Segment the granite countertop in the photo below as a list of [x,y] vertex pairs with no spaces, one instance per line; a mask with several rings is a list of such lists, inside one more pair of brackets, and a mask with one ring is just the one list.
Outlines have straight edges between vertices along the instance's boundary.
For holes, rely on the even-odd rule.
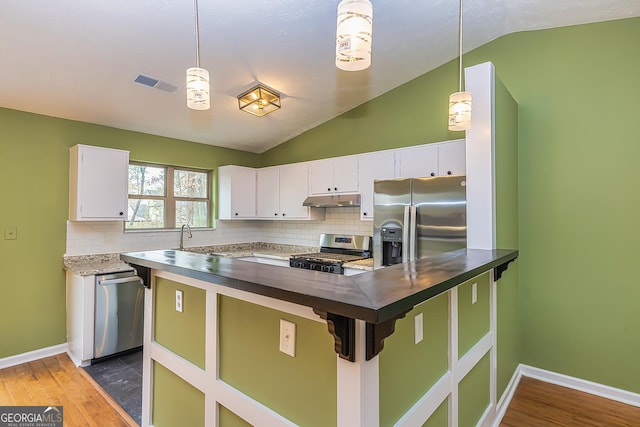
[[63,266],[64,270],[70,271],[77,275],[84,276],[133,270],[131,266],[120,259],[120,254],[116,253],[112,254],[83,255],[77,256],[63,256]]
[[[258,242],[247,243],[216,245],[184,248],[184,251],[205,254],[217,255],[229,258],[251,257],[252,256],[283,260],[288,260],[291,255],[319,251],[318,247]],[[78,275],[83,276],[131,270],[131,266],[120,260],[120,253],[107,254],[84,255],[74,256],[63,256],[63,263],[64,269]],[[360,268],[355,266],[352,268]]]

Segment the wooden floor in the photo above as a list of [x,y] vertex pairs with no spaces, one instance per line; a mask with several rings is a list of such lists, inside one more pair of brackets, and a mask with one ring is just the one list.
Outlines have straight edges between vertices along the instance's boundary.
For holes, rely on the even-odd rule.
[[[0,370],[0,406],[29,405],[63,406],[65,427],[87,426],[132,427],[137,425],[93,380],[83,369],[75,367],[66,354],[50,357]],[[507,427],[640,427],[640,408],[624,404],[522,376],[517,389],[500,426]]]
[[63,418],[65,427],[87,426],[105,427],[103,426],[124,427],[137,426],[136,422],[113,401],[93,380],[84,370],[75,366],[65,353],[54,356],[0,370],[0,406],[63,406]]
[[640,427],[640,408],[621,403],[574,390],[526,377],[522,377],[513,398],[499,427]]

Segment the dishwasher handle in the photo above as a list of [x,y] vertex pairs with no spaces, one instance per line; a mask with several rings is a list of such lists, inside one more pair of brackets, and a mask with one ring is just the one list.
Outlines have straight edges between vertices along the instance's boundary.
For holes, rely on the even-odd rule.
[[131,282],[139,282],[139,283],[144,285],[143,279],[138,276],[127,276],[129,277],[125,277],[113,279],[106,279],[98,280],[98,285],[106,286],[107,285],[117,284]]

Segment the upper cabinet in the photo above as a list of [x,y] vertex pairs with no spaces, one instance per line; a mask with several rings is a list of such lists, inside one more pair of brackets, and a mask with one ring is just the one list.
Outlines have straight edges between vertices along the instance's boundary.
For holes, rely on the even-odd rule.
[[393,151],[381,151],[363,154],[358,156],[358,161],[359,167],[358,171],[359,179],[359,186],[361,194],[361,204],[360,211],[362,220],[373,219],[373,210],[374,190],[373,186],[374,180],[389,179],[394,179],[394,174],[395,156]]
[[324,211],[301,206],[308,194],[308,163],[295,163],[274,167],[257,169],[257,189],[256,193],[257,205],[257,217],[265,219],[324,219]]
[[466,153],[465,140],[457,141],[439,144],[438,149],[438,175],[442,176],[447,175],[462,175],[466,174]]
[[218,215],[219,219],[247,219],[256,217],[256,169],[239,166],[223,166],[218,169]]
[[436,145],[429,144],[396,150],[396,178],[407,178],[437,176],[438,172],[438,148]]
[[73,221],[110,221],[114,220],[123,221],[127,218],[128,194],[128,177],[129,151],[82,145],[77,145],[70,148],[69,205],[69,219]]
[[460,140],[445,143],[429,144],[406,148],[396,150],[396,177],[401,178],[426,177],[432,176],[455,175],[460,175],[465,173],[465,149],[464,140]]
[[346,156],[314,161],[309,163],[310,194],[316,195],[317,194],[347,193],[358,191],[358,156]]

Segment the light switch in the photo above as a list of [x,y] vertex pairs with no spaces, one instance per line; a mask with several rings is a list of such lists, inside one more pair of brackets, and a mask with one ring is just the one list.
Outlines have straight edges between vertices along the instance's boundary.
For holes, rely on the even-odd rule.
[[295,357],[296,326],[296,324],[280,318],[280,337],[279,350],[284,353],[292,357]]
[[176,311],[182,313],[183,311],[183,291],[181,290],[176,290],[175,305],[175,307]]
[[417,344],[423,340],[423,313],[419,313],[414,317],[415,335],[415,344]]
[[477,301],[477,283],[473,283],[472,286],[472,305],[476,303]]
[[7,240],[16,240],[17,238],[17,226],[5,226],[4,233],[4,239]]

